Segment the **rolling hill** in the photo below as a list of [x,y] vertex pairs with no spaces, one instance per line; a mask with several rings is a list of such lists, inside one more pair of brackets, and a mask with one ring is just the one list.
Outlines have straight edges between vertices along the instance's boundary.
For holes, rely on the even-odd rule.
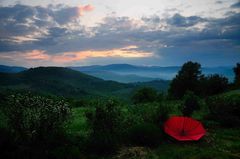
[[7,73],[17,73],[23,71],[28,69],[24,67],[13,66],[10,66],[0,65],[0,72]]
[[20,89],[33,91],[48,94],[52,94],[60,96],[71,97],[99,96],[110,96],[114,95],[121,96],[126,96],[134,90],[140,87],[149,86],[153,87],[158,90],[162,91],[166,91],[169,85],[169,81],[160,80],[152,82],[142,82],[127,84],[117,82],[113,81],[108,81],[95,77],[68,68],[60,67],[36,67],[38,68],[33,68],[17,73],[0,73],[0,89]]
[[0,84],[2,88],[23,89],[41,92],[59,95],[75,97],[85,96],[92,95],[97,95],[101,96],[105,94],[110,94],[115,91],[132,87],[133,86],[111,81],[105,81],[101,79],[76,71],[67,68],[57,67],[39,67],[37,68],[33,68],[17,73],[0,73]]

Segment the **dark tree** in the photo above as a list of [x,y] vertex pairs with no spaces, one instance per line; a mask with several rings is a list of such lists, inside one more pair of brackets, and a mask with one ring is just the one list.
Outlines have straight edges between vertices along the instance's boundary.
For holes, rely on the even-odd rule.
[[192,92],[188,91],[188,93],[187,91],[183,98],[184,100],[182,101],[184,101],[182,106],[182,110],[181,110],[183,115],[186,116],[191,116],[194,111],[199,109],[200,107],[199,100],[198,96],[197,96]]
[[156,90],[150,87],[143,87],[136,91],[132,98],[132,99],[135,104],[140,103],[146,103],[155,101],[157,99],[158,95]]
[[240,88],[240,63],[238,63],[237,62],[236,67],[233,68],[235,75],[234,83],[237,88]]
[[214,75],[210,75],[206,77],[202,77],[200,80],[201,84],[200,83],[201,95],[204,96],[209,96],[217,94],[222,93],[228,89],[228,79],[226,77],[216,74],[212,74]]
[[191,91],[195,93],[195,94],[199,94],[199,80],[201,76],[201,65],[198,63],[189,61],[183,65],[181,69],[176,76],[172,81],[170,85],[169,91],[169,95],[173,97],[178,99],[183,97],[183,96],[186,92],[187,91]]

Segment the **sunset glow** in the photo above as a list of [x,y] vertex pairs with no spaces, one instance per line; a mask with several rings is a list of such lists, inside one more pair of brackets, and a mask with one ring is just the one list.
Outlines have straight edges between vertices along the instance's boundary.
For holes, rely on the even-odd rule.
[[36,62],[51,62],[51,64],[55,65],[66,64],[77,61],[82,61],[89,58],[104,58],[108,57],[109,58],[113,57],[118,58],[145,58],[154,56],[153,53],[149,52],[137,51],[137,46],[126,46],[128,47],[120,48],[121,49],[104,50],[100,51],[96,50],[91,50],[72,52],[66,52],[55,54],[50,55],[45,52],[46,51],[40,50],[34,50],[22,53],[23,52],[12,52],[11,56],[8,56],[8,54],[0,54],[0,58],[5,59],[14,59],[15,61],[22,62],[25,60],[32,60]]
[[78,9],[78,14],[79,16],[83,16],[84,12],[89,12],[94,10],[94,7],[91,5],[90,4],[83,6],[79,6]]

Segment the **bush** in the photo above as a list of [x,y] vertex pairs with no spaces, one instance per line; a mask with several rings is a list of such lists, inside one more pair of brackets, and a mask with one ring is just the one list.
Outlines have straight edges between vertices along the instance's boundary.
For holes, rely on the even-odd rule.
[[8,97],[4,111],[3,111],[7,118],[7,122],[9,127],[10,127],[14,134],[25,141],[33,142],[37,140],[41,141],[47,136],[53,133],[57,132],[66,120],[70,112],[70,110],[67,103],[62,100],[56,100],[34,95],[28,94],[16,94]]
[[162,133],[161,129],[153,124],[149,123],[141,123],[143,124],[139,124],[132,127],[129,132],[129,140],[134,144],[141,146],[146,146],[153,147],[158,145],[161,141],[161,137]]
[[134,123],[136,124],[137,123],[144,123],[142,122],[152,123],[157,125],[161,125],[168,117],[170,111],[170,107],[164,102],[159,103],[155,102],[154,103],[150,103],[140,104],[136,106],[130,107],[128,108],[129,116],[134,118],[136,118],[134,119],[139,121]]
[[205,77],[201,77],[200,81],[201,85],[200,84],[201,95],[205,97],[208,96],[219,94],[225,92],[228,88],[228,79],[226,77],[216,74],[211,74],[213,75],[209,75]]
[[215,96],[208,98],[206,102],[209,108],[210,112],[210,116],[211,116],[217,121],[224,126],[231,127],[240,125],[240,95],[238,94],[230,94],[228,95],[223,95]]
[[156,90],[150,87],[144,87],[142,88],[141,88],[135,92],[132,98],[132,100],[134,104],[142,103],[146,103],[153,102],[157,99],[158,95]]
[[194,95],[194,93],[189,91],[184,95],[183,100],[183,104],[181,110],[183,115],[186,116],[191,116],[194,111],[200,109],[199,99],[198,96]]
[[89,149],[97,153],[110,153],[116,149],[119,137],[119,133],[121,128],[121,111],[119,105],[121,104],[115,100],[110,100],[105,103],[99,103],[96,107],[95,113],[90,114],[89,112],[86,117],[87,117],[90,124],[92,128],[92,133],[90,134]]

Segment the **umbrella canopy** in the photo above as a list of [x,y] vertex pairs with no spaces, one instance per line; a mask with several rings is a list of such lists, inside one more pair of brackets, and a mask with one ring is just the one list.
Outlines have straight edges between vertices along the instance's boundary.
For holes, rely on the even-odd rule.
[[206,131],[201,123],[202,122],[200,122],[189,117],[174,116],[167,120],[164,124],[164,130],[167,134],[180,141],[185,141],[198,140],[203,136],[205,135]]

